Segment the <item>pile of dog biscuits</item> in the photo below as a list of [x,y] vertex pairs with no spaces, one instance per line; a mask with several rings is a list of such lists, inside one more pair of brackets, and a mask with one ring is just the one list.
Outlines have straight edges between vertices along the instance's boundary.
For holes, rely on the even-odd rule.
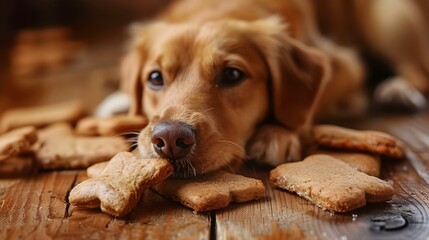
[[[79,100],[60,103],[38,107],[7,110],[0,119],[0,177],[17,177],[32,173],[38,169],[47,170],[76,169],[87,168],[88,179],[75,186],[70,193],[69,200],[72,205],[87,208],[99,208],[104,212],[117,217],[125,216],[135,208],[143,192],[150,188],[161,195],[181,203],[197,212],[209,211],[224,208],[232,202],[245,202],[265,197],[265,185],[259,180],[221,171],[191,179],[179,179],[169,178],[174,171],[173,167],[167,160],[159,158],[143,159],[136,151],[130,152],[130,145],[126,138],[129,133],[136,133],[147,125],[147,119],[141,116],[85,117],[83,105]],[[373,131],[360,131],[328,125],[315,125],[312,131],[312,139],[315,145],[308,152],[309,156],[302,161],[282,164],[270,172],[270,182],[275,186],[293,192],[326,210],[338,212],[347,212],[363,206],[368,202],[380,202],[390,200],[394,193],[393,187],[388,183],[378,178],[380,174],[380,155],[392,158],[404,158],[402,143],[390,135]]]
[[404,152],[401,142],[392,136],[384,133],[373,131],[360,131],[329,125],[316,125],[313,129],[312,137],[317,148],[310,150],[309,156],[300,162],[282,164],[270,172],[270,180],[272,184],[278,187],[295,193],[323,209],[336,212],[347,212],[363,206],[368,202],[383,202],[392,199],[395,190],[389,183],[378,178],[380,174],[380,156],[399,159],[404,158]]
[[122,115],[103,118],[91,116],[86,118],[82,103],[77,100],[49,105],[30,108],[13,109],[5,112],[0,120],[0,177],[22,177],[38,169],[45,170],[79,169],[87,168],[89,178],[76,186],[70,193],[69,200],[72,205],[89,208],[99,208],[104,212],[117,217],[124,216],[134,209],[144,191],[150,187],[162,195],[182,203],[198,212],[224,208],[232,202],[244,202],[260,198],[265,195],[265,187],[261,181],[225,172],[219,172],[196,179],[167,179],[173,172],[173,166],[166,160],[160,158],[152,159],[143,159],[136,153],[130,153],[130,145],[125,137],[130,134],[136,134],[147,125],[147,119],[141,116],[132,116]]
[[77,131],[73,126],[86,119],[80,119],[86,114],[82,102],[75,100],[36,107],[14,109],[8,110],[1,115],[0,122],[0,177],[18,177],[23,176],[38,169],[44,170],[75,169],[86,168],[96,163],[109,160],[119,152],[129,150],[130,144],[121,134],[125,132],[138,130],[146,126],[147,120],[141,116],[137,118],[120,116],[109,118],[104,120],[98,119],[99,129],[91,134],[82,134],[83,129]]

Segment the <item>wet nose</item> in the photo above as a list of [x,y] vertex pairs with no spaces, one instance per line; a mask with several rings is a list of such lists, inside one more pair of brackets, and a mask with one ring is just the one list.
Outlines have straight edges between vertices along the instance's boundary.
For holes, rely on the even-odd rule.
[[195,132],[193,128],[189,125],[185,123],[177,121],[160,122],[154,127],[151,140],[153,147],[156,152],[160,157],[167,158],[171,160],[179,159],[184,157],[189,154],[192,148],[195,144]]

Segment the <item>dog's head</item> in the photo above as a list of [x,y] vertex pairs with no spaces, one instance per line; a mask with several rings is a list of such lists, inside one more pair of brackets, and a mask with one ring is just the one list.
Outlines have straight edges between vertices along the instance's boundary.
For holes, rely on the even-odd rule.
[[132,96],[132,105],[130,110],[131,114],[145,114],[151,123],[139,134],[138,149],[144,157],[164,157],[173,162],[176,176],[189,177],[226,167],[238,165],[245,156],[244,149],[256,126],[269,117],[290,129],[298,129],[307,123],[311,117],[314,104],[326,75],[326,65],[323,55],[295,41],[288,36],[285,27],[277,17],[250,22],[231,20],[219,21],[202,24],[180,24],[154,23],[134,28],[133,48],[124,59],[122,66],[122,89]]

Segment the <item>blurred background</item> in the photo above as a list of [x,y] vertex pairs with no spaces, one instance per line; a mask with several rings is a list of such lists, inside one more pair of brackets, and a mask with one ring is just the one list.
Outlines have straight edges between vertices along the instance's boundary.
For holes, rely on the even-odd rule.
[[137,1],[99,0],[75,0],[71,1],[55,0],[0,0],[0,113],[8,108],[26,106],[65,100],[78,97],[84,99],[89,110],[93,109],[98,102],[109,93],[118,88],[118,64],[123,53],[127,37],[127,26],[132,22],[144,20],[153,16],[169,2],[168,0],[141,0]]
[[[171,0],[65,0],[0,0],[0,115],[6,108],[31,106],[76,98],[84,99],[90,112],[104,97],[118,88],[118,66],[128,38],[127,29],[130,23],[137,21],[143,21],[152,17],[165,7]],[[372,81],[367,81],[370,92],[379,81],[385,79],[395,73],[370,51],[361,53],[367,64],[367,77]],[[409,0],[416,3],[425,13],[429,13],[429,0]],[[346,0],[320,0],[321,5],[328,3],[335,4]],[[427,26],[429,26],[429,14],[425,14]]]

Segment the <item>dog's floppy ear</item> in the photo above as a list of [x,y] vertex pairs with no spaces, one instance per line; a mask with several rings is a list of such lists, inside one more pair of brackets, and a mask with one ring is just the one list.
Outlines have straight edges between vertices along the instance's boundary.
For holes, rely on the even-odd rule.
[[130,98],[130,104],[129,115],[143,115],[142,103],[143,87],[141,76],[143,66],[144,54],[144,47],[147,43],[147,38],[149,30],[153,28],[157,24],[151,23],[134,23],[129,26],[129,33],[131,37],[131,41],[129,43],[129,51],[123,58],[120,65],[121,77],[121,90],[127,94]]
[[293,39],[288,35],[285,24],[277,17],[271,17],[266,19],[260,20],[254,22],[255,29],[260,32],[258,43],[265,54],[270,72],[271,82],[272,106],[274,117],[283,125],[293,130],[297,130],[304,126],[312,120],[314,109],[320,94],[329,78],[330,70],[327,57],[324,54]]
[[121,61],[121,90],[129,95],[131,104],[129,111],[129,115],[143,115],[143,86],[141,73],[142,74],[144,62],[146,58],[146,48],[150,43],[151,31],[158,29],[162,29],[166,24],[162,22],[145,22],[143,23],[134,23],[129,26],[129,33],[131,36],[131,40],[129,43],[129,51]]
[[140,54],[137,50],[130,51],[122,60],[120,69],[121,71],[121,91],[125,92],[130,98],[130,102],[129,115],[142,115],[142,97],[143,87],[141,81],[141,74],[142,62]]

